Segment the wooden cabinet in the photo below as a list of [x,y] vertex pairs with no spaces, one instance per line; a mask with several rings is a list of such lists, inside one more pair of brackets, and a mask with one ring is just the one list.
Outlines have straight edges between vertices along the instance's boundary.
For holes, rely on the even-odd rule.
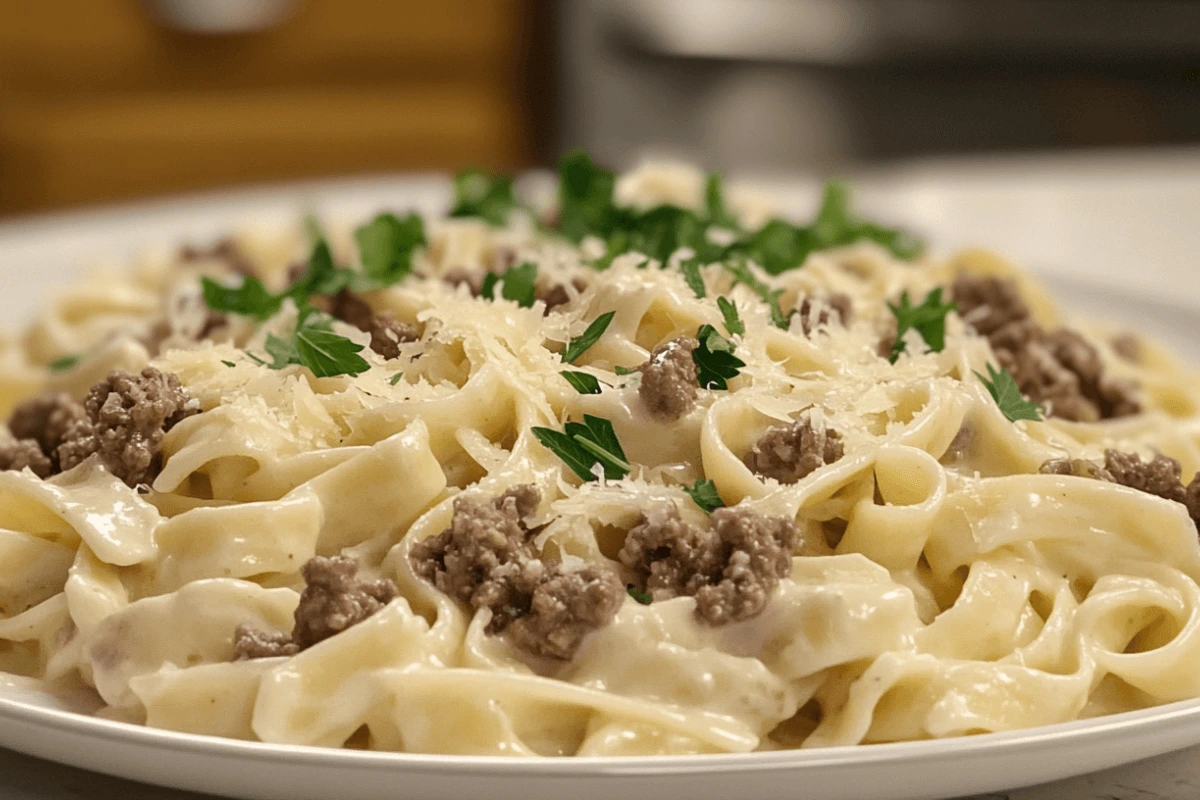
[[0,213],[98,201],[229,184],[358,172],[460,167],[471,163],[509,169],[527,165],[534,155],[529,48],[538,23],[535,3],[523,0],[298,0],[293,16],[276,27],[255,33],[219,36],[181,33],[159,23],[139,0],[0,0]]

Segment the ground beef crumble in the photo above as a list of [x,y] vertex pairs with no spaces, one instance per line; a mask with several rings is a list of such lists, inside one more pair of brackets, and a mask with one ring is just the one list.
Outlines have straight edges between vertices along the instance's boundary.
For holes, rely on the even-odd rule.
[[394,582],[385,579],[370,581],[357,579],[358,565],[354,559],[345,556],[327,557],[318,556],[308,561],[302,569],[305,586],[294,614],[295,624],[291,634],[263,632],[246,625],[239,626],[235,633],[235,660],[294,655],[342,632],[374,615],[399,595]]
[[1110,344],[1114,352],[1122,358],[1131,363],[1140,363],[1142,358],[1142,348],[1141,341],[1137,335],[1129,332],[1125,332],[1115,336],[1111,339]]
[[641,399],[652,417],[665,422],[676,421],[694,408],[698,395],[698,370],[692,355],[699,343],[693,337],[680,337],[655,348],[647,360],[638,368],[642,375],[638,391]]
[[138,376],[117,369],[90,390],[83,404],[88,418],[75,420],[66,431],[56,452],[62,469],[68,470],[97,454],[106,469],[132,487],[152,481],[161,468],[161,443],[164,435],[178,423],[200,411],[197,403],[188,396],[175,375],[148,366]]
[[34,440],[50,464],[51,473],[61,471],[57,451],[74,425],[88,422],[88,415],[83,405],[72,399],[66,392],[49,391],[38,395],[18,405],[11,415],[7,426],[17,440]]
[[420,332],[416,327],[398,320],[389,312],[374,312],[371,307],[362,297],[348,289],[343,289],[332,300],[330,312],[333,316],[371,335],[370,349],[389,360],[400,356],[399,346],[402,343],[415,341],[420,338]]
[[515,647],[538,656],[563,660],[571,659],[587,634],[612,622],[625,597],[625,590],[614,569],[593,563],[576,568],[540,560],[531,542],[532,534],[524,521],[536,510],[540,497],[536,488],[521,484],[487,503],[461,497],[455,501],[451,527],[414,545],[409,556],[416,574],[444,593],[476,610],[488,607],[492,614],[487,630],[491,634],[504,633]]
[[1079,333],[1065,328],[1047,332],[1035,322],[1014,281],[1010,279],[976,276],[962,273],[952,282],[950,293],[963,320],[977,332],[988,339],[1001,366],[1009,370],[1024,395],[1047,406],[1050,415],[1073,421],[1093,421],[1136,414],[1141,410],[1134,386],[1107,374],[1097,349]]
[[185,263],[206,260],[216,260],[225,262],[231,271],[248,277],[256,275],[256,270],[253,263],[239,247],[234,239],[226,237],[209,247],[205,248],[189,244],[183,245],[179,250],[179,259]]
[[467,286],[470,294],[474,297],[479,297],[482,293],[482,285],[484,274],[482,270],[473,270],[463,267],[455,267],[442,274],[442,281],[453,287],[463,285]]
[[1158,453],[1150,461],[1143,461],[1138,454],[1106,449],[1103,464],[1085,459],[1053,459],[1042,464],[1039,471],[1045,474],[1071,475],[1112,482],[1185,505],[1191,517],[1200,530],[1200,473],[1187,485],[1183,485],[1181,477],[1181,465],[1177,460]]
[[834,323],[845,327],[850,323],[852,316],[851,298],[846,293],[837,292],[821,297],[805,297],[799,307],[798,313],[803,333],[810,337],[814,331]]
[[771,427],[759,439],[744,458],[744,462],[751,471],[761,476],[774,479],[785,484],[795,483],[822,466],[833,463],[845,455],[841,435],[835,430],[827,426],[819,430],[812,425],[811,417],[804,415],[791,425]]
[[797,530],[792,520],[764,516],[745,508],[719,508],[712,513],[709,527],[703,529],[682,520],[675,506],[664,506],[643,513],[638,524],[630,530],[618,556],[621,562],[641,578],[645,590],[656,601],[683,595],[696,597],[696,618],[707,624],[716,626],[750,619],[763,611],[779,581],[789,574]]
[[6,433],[0,433],[0,471],[18,471],[28,468],[39,477],[45,479],[53,473],[53,466],[49,457],[45,454],[37,441],[31,438],[17,439]]

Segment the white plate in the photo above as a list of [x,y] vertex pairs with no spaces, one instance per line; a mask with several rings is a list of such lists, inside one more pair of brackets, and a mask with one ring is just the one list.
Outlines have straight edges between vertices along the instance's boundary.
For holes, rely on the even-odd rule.
[[[147,729],[73,713],[43,692],[0,684],[0,746],[98,772],[187,790],[255,799],[425,800],[485,797],[491,800],[609,800],[614,797],[701,800],[800,798],[807,800],[929,800],[1011,789],[1073,776],[1200,744],[1200,700],[1132,713],[1017,732],[938,741],[725,756],[555,760],[446,757],[317,749],[241,742]],[[128,255],[138,244],[211,238],[245,219],[282,220],[309,208],[336,215],[364,216],[382,207],[440,209],[448,197],[445,182],[429,179],[382,178],[373,180],[318,183],[178,199],[143,205],[0,223],[0,320],[27,317],[45,292],[75,276],[88,258]],[[1037,253],[1039,240],[1060,258],[1047,271],[1054,289],[1068,305],[1130,322],[1163,337],[1195,361],[1200,355],[1200,290],[1161,275],[1147,284],[1144,265],[1079,281],[1112,255],[1107,245],[1088,236],[1065,242],[1063,229],[1089,230],[1081,221],[1095,218],[1090,201],[1104,188],[1088,185],[1085,199],[1060,204],[1046,225],[1044,204],[1033,216],[1019,198],[987,209],[987,218],[1000,231],[1022,230],[1021,248]],[[867,204],[954,244],[974,235],[964,184],[983,197],[988,180],[957,173],[946,175],[883,176],[858,181]],[[1200,192],[1194,183],[1175,197],[1174,218],[1160,218],[1158,238],[1144,240],[1157,243],[1172,230],[1181,237],[1166,250],[1200,252],[1186,237],[1196,228],[1187,221],[1200,211]],[[813,184],[793,184],[790,205],[802,206]],[[1116,175],[1111,199],[1125,193],[1131,177]],[[1159,299],[1138,298],[1139,285]],[[1186,171],[1200,175],[1200,157]]]
[[397,800],[462,800],[467,797],[494,800],[604,800],[653,797],[657,800],[783,800],[930,800],[1010,789],[1064,778],[1130,762],[1200,743],[1200,701],[1185,701],[1147,710],[1017,732],[933,741],[723,756],[675,756],[596,759],[525,759],[410,755],[261,744],[162,731],[89,717],[51,707],[43,694],[0,688],[0,745],[31,755],[111,775],[181,789],[255,800]]

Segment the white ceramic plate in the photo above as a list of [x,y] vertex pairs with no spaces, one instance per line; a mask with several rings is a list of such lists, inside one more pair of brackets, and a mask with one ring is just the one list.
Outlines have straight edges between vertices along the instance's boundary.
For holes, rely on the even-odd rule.
[[737,755],[594,759],[522,759],[409,755],[261,744],[161,731],[89,717],[53,707],[53,701],[40,693],[0,688],[0,745],[31,755],[124,778],[188,790],[255,800],[462,800],[469,797],[496,800],[604,800],[653,797],[657,800],[797,800],[934,800],[1009,789],[1060,779],[1130,762],[1200,743],[1200,701],[1186,701],[1148,710],[1024,731],[948,740]]
[[[394,800],[456,800],[480,796],[495,800],[609,800],[614,797],[701,800],[797,798],[808,800],[930,800],[1010,789],[1078,775],[1200,744],[1200,701],[1189,701],[1133,713],[1018,732],[939,741],[728,756],[556,760],[447,757],[316,749],[242,742],[147,729],[86,716],[38,690],[0,683],[0,745],[31,755],[121,777],[193,791],[264,800]],[[1081,186],[1078,178],[1039,167],[1029,172],[1028,185],[1014,186],[1014,170],[1002,171],[1003,192],[987,195],[988,175],[967,169],[859,178],[865,205],[939,236],[934,242],[956,243],[975,238],[981,213],[997,231],[1021,231],[1020,250],[1056,256],[1046,273],[1059,297],[1076,308],[1130,322],[1167,339],[1195,361],[1200,355],[1200,290],[1174,276],[1184,262],[1165,259],[1171,253],[1200,251],[1190,219],[1200,212],[1200,183],[1178,184],[1179,173],[1200,174],[1200,157],[1173,166],[1166,178],[1154,170],[1108,171],[1109,189],[1093,175],[1074,196],[1060,187]],[[373,180],[318,183],[178,199],[144,205],[0,222],[0,319],[21,320],[52,287],[73,279],[88,260],[127,256],[139,244],[211,239],[238,222],[283,220],[310,208],[328,214],[364,216],[382,207],[440,210],[449,196],[445,182],[426,178],[382,178]],[[1129,235],[1161,250],[1163,270],[1148,282],[1144,263],[1124,273],[1112,259],[1111,239],[1065,238],[1063,232],[1095,230],[1096,197],[1105,198],[1104,216],[1116,223],[1127,217],[1116,204],[1132,184],[1142,188],[1129,197],[1138,208],[1146,194],[1174,187],[1172,216]],[[811,202],[813,181],[788,186],[793,208]],[[1062,195],[1056,205],[1031,207],[1022,197]],[[1137,175],[1162,183],[1162,187],[1137,184]],[[1098,263],[1111,267],[1095,276]],[[1003,250],[1005,241],[987,241]]]

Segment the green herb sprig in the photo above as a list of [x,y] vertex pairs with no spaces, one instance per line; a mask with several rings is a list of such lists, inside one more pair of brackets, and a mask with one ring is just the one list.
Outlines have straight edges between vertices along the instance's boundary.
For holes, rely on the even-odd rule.
[[570,339],[562,357],[563,363],[573,363],[598,341],[611,323],[615,316],[615,311],[610,311],[597,317],[585,330],[580,336]]
[[650,605],[653,601],[652,595],[639,589],[632,584],[627,584],[627,591],[630,597],[634,599],[638,603],[642,605]]
[[583,423],[567,422],[562,431],[544,427],[533,427],[532,431],[541,443],[553,452],[582,480],[589,481],[597,479],[591,468],[600,463],[607,480],[618,480],[628,475],[632,468],[617,438],[611,422],[606,419],[585,414]]
[[717,304],[723,316],[725,328],[732,335],[742,335],[746,332],[744,325],[740,318],[736,305],[731,301],[724,297],[717,297]]
[[293,363],[309,368],[316,377],[331,377],[344,374],[354,376],[369,370],[369,365],[358,353],[363,350],[363,346],[332,332],[329,318],[311,307],[307,307],[302,310],[295,328],[291,334],[285,338],[269,334],[264,347],[273,360],[266,365],[277,371]]
[[454,180],[455,203],[449,213],[450,217],[477,217],[494,226],[501,226],[505,225],[511,212],[520,205],[515,194],[512,178],[478,169],[468,169],[457,174]]
[[716,509],[725,505],[716,488],[715,483],[711,480],[699,479],[691,486],[682,488],[701,509],[710,514]]
[[579,394],[597,394],[601,393],[601,385],[598,379],[592,374],[575,371],[563,371],[559,374],[573,386]]
[[734,354],[735,344],[719,334],[713,326],[705,324],[698,329],[696,336],[699,344],[692,352],[693,360],[698,370],[698,381],[701,388],[721,390],[728,390],[727,381],[737,376],[741,367],[746,366],[744,362]]
[[1015,380],[1008,370],[1003,368],[997,371],[990,363],[987,364],[988,378],[976,371],[975,374],[985,386],[1001,411],[1010,422],[1021,420],[1042,421],[1044,411],[1042,406],[1023,397]]
[[536,298],[536,283],[538,268],[535,263],[526,262],[509,268],[501,275],[491,272],[485,275],[481,288],[481,295],[489,299],[495,299],[495,288],[499,284],[501,288],[501,297],[516,302],[520,307],[527,308],[532,306]]
[[940,353],[945,347],[945,326],[946,316],[957,307],[954,302],[942,303],[942,288],[938,287],[929,292],[920,305],[913,306],[906,290],[902,293],[899,304],[895,305],[889,302],[888,306],[897,321],[897,331],[889,358],[890,363],[895,363],[898,358],[906,349],[904,335],[910,330],[916,330],[931,350]]

